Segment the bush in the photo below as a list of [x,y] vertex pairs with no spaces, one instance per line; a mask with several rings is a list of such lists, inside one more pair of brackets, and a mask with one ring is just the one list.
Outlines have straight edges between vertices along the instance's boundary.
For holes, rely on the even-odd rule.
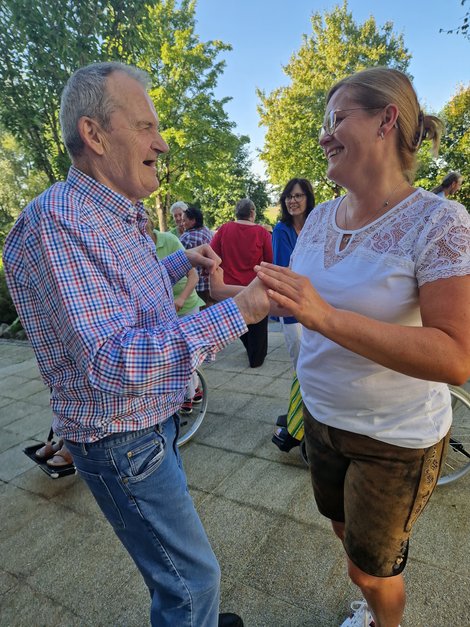
[[14,305],[10,295],[7,287],[5,275],[3,267],[0,267],[0,323],[5,323],[9,325],[15,321],[18,316]]

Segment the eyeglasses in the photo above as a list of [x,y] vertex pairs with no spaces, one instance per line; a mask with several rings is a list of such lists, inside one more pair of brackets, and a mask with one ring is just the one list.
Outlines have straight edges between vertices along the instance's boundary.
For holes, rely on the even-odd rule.
[[293,201],[298,202],[306,195],[303,193],[297,193],[295,194],[286,196],[285,200],[287,201],[285,202],[289,202]]
[[350,117],[345,115],[338,117],[338,115],[346,112],[350,112],[358,110],[378,110],[380,107],[356,107],[358,108],[353,108],[341,110],[331,110],[325,118],[323,125],[320,130],[319,135],[320,140],[327,134],[331,136],[335,133],[337,128],[342,121],[347,117]]

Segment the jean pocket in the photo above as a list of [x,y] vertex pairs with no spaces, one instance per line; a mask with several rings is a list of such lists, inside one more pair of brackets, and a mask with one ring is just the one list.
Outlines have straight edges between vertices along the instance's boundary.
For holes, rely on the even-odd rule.
[[164,437],[161,433],[155,431],[148,434],[143,438],[134,443],[134,445],[126,451],[126,456],[128,463],[128,471],[123,479],[126,482],[137,482],[145,479],[159,468],[165,456],[166,448],[166,441]]
[[81,469],[77,466],[79,474],[88,486],[101,510],[106,518],[115,529],[121,529],[125,528],[125,524],[117,503],[114,498],[104,478],[99,474],[91,473]]

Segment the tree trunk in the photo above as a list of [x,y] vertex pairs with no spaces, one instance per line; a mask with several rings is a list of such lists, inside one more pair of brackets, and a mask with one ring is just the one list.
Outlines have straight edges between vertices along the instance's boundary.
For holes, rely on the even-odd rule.
[[155,198],[155,205],[156,213],[158,221],[158,229],[163,232],[167,231],[166,208],[161,202],[161,198],[158,193]]

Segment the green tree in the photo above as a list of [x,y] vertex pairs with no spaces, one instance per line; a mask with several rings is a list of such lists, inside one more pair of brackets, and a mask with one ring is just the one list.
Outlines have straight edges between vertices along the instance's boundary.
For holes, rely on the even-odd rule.
[[45,174],[37,170],[31,162],[26,153],[12,134],[0,128],[0,251],[3,246],[4,240],[14,221],[26,204],[46,187],[47,181]]
[[216,227],[234,218],[234,211],[236,203],[241,199],[247,197],[252,199],[256,207],[256,222],[264,222],[264,211],[270,201],[266,182],[251,172],[251,161],[248,154],[248,141],[246,137],[242,137],[234,158],[229,163],[214,163],[213,167],[218,169],[216,184],[204,184],[194,188],[192,197],[196,205],[204,209],[205,222],[211,227]]
[[224,193],[226,173],[233,169],[239,151],[248,139],[236,135],[233,130],[235,125],[230,121],[223,107],[229,98],[217,99],[213,93],[225,65],[218,57],[223,52],[230,50],[230,46],[218,40],[201,42],[195,31],[195,0],[182,0],[177,7],[175,0],[164,0],[149,7],[141,26],[142,46],[134,62],[148,72],[153,80],[151,95],[160,118],[163,135],[171,150],[159,158],[158,167],[160,186],[148,205],[150,213],[157,218],[160,228],[165,230],[169,206],[175,199],[202,200],[200,190],[206,188]]
[[312,34],[303,36],[303,42],[298,52],[293,54],[284,71],[290,80],[290,85],[276,89],[268,95],[258,89],[260,104],[258,108],[262,125],[267,128],[264,147],[260,156],[266,164],[269,176],[273,184],[282,187],[292,176],[309,178],[313,183],[317,200],[321,201],[338,193],[337,187],[325,177],[326,163],[323,153],[318,144],[318,133],[323,121],[326,94],[333,83],[347,75],[370,66],[387,66],[406,71],[410,57],[404,45],[403,36],[393,34],[393,24],[389,22],[379,29],[372,16],[361,25],[355,23],[345,1],[342,6],[338,6],[323,15],[317,12],[311,16]]
[[443,109],[440,114],[446,125],[446,130],[442,140],[440,154],[442,159],[445,163],[445,169],[441,167],[441,174],[444,176],[449,170],[456,170],[465,175],[464,182],[460,191],[455,195],[455,199],[458,200],[470,210],[470,180],[468,174],[468,166],[470,162],[470,84],[460,88],[455,95]]
[[419,158],[420,164],[416,184],[430,190],[440,183],[447,173],[451,171],[460,171],[464,176],[464,181],[460,191],[452,197],[460,202],[470,210],[470,181],[467,174],[470,161],[470,84],[466,86],[462,85],[438,115],[445,122],[445,131],[442,137],[440,149],[438,158],[433,158],[430,153],[429,146],[424,146],[420,151]]
[[41,0],[4,0],[0,5],[0,82],[2,86],[0,93],[0,122],[27,148],[35,166],[46,174],[50,183],[64,177],[70,163],[61,139],[58,116],[60,95],[66,80],[76,68],[95,61],[124,56],[135,48],[135,27],[145,8],[142,0]]
[[224,108],[228,99],[215,99],[214,90],[225,63],[217,58],[231,47],[220,41],[201,42],[195,31],[195,0],[153,0],[65,0],[5,0],[0,7],[0,78],[3,88],[0,94],[0,120],[30,152],[32,162],[46,174],[50,183],[65,177],[69,164],[69,160],[61,140],[58,117],[60,94],[67,79],[76,68],[94,61],[114,59],[134,64],[148,71],[153,81],[151,94],[159,114],[164,137],[170,145],[170,152],[159,160],[158,168],[161,187],[148,204],[152,218],[157,217],[161,229],[166,229],[166,211],[174,199],[193,197],[193,191],[208,185],[214,189],[224,185],[225,171],[233,167],[239,150],[247,140],[233,133],[234,124],[229,120]]

